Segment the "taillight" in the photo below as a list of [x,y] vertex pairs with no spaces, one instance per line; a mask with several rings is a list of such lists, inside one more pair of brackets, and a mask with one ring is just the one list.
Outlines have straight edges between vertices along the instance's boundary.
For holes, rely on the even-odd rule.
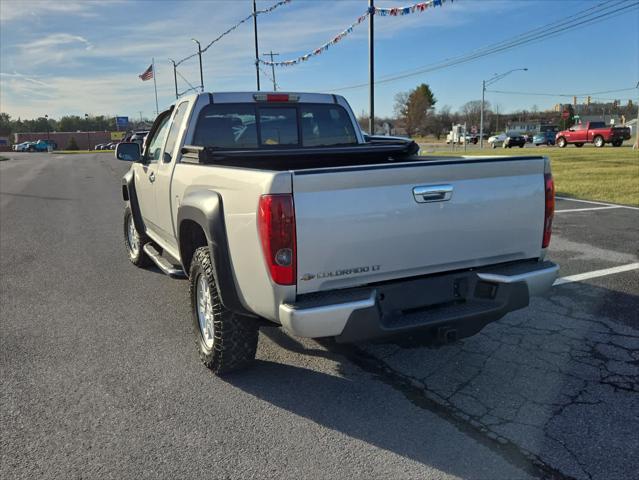
[[547,248],[550,242],[552,230],[552,224],[555,206],[555,198],[554,181],[551,173],[547,173],[544,175],[545,189],[545,207],[544,224],[542,248]]
[[276,283],[282,285],[294,285],[296,281],[296,242],[295,233],[296,229],[292,194],[273,194],[260,197],[258,213],[258,228],[263,251],[272,280]]

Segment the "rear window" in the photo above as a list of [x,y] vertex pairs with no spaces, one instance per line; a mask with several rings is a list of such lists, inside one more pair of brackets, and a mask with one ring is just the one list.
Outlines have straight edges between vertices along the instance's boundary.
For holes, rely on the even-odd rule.
[[338,146],[357,144],[357,138],[350,117],[344,108],[338,105],[327,104],[264,105],[256,104],[213,104],[205,107],[200,114],[193,141],[193,145],[226,149],[253,149],[264,148]]
[[592,129],[604,128],[606,127],[605,122],[601,122],[600,121],[596,122],[590,122],[589,128]]

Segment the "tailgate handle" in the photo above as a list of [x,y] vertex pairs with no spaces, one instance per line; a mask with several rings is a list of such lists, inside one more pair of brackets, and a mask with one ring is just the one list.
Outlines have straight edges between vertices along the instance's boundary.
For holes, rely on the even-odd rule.
[[433,185],[429,186],[419,186],[413,188],[413,194],[416,202],[421,203],[447,201],[451,199],[453,191],[452,185]]

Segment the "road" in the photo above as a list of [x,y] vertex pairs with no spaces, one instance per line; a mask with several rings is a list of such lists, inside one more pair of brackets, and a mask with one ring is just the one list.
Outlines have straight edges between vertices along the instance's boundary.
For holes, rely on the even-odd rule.
[[[169,278],[154,270],[136,269],[126,258],[122,241],[120,178],[128,166],[106,154],[80,155],[11,154],[10,161],[0,162],[1,375],[0,410],[0,474],[1,478],[152,478],[462,478],[499,479],[554,478],[632,479],[639,469],[639,269],[556,286],[551,293],[483,330],[480,335],[437,349],[410,342],[337,347],[329,343],[295,339],[272,327],[261,331],[256,367],[221,380],[200,365],[193,343],[186,282]],[[639,210],[615,208],[557,213],[551,256],[562,264],[562,277],[638,262]],[[558,210],[598,207],[593,204],[558,201]]]

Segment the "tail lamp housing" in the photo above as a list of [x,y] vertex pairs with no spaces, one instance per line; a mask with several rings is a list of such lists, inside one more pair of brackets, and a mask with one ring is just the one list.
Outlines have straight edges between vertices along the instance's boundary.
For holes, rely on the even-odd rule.
[[273,282],[280,285],[296,285],[296,230],[293,199],[291,194],[269,194],[260,197],[258,212],[258,229],[264,256],[267,265]]
[[550,243],[555,206],[555,194],[554,181],[551,173],[547,173],[544,175],[545,195],[545,205],[544,224],[543,233],[542,248],[547,248]]

